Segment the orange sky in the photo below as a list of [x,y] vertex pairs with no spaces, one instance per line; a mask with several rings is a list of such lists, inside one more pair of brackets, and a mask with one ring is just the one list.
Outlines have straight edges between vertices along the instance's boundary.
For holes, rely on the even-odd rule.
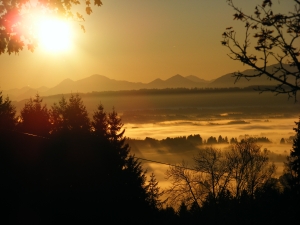
[[[176,74],[180,74],[184,76],[193,75],[209,80],[234,71],[247,69],[241,63],[230,60],[227,54],[228,50],[221,45],[222,35],[226,27],[233,26],[242,38],[244,25],[233,20],[233,11],[227,4],[225,0],[103,0],[103,6],[93,9],[93,15],[85,17],[86,34],[82,32],[77,23],[73,21],[73,51],[62,53],[48,53],[39,47],[34,53],[24,50],[18,55],[0,55],[0,90],[23,87],[28,85],[34,88],[42,86],[53,87],[64,79],[69,78],[75,80],[87,77],[93,74],[101,74],[112,79],[142,82],[149,82],[157,78],[166,79]],[[256,4],[263,0],[235,0],[236,4],[246,11],[252,13]],[[294,0],[281,0],[278,7],[278,1],[274,1],[275,9],[293,10]]]

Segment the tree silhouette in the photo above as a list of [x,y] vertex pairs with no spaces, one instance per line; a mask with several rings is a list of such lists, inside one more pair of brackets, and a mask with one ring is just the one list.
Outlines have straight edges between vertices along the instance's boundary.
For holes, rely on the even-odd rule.
[[216,144],[218,143],[216,138],[212,136],[207,139],[207,143],[205,144],[211,144],[209,145]]
[[195,170],[191,170],[187,168],[187,164],[183,161],[181,164],[174,166],[170,166],[170,168],[166,171],[166,175],[167,179],[171,181],[171,185],[164,191],[168,196],[168,200],[170,203],[175,205],[182,202],[189,206],[193,204],[193,203],[197,204],[199,208],[201,204],[207,193],[206,187],[203,187],[203,180]]
[[191,205],[194,201],[200,208],[207,200],[213,205],[221,200],[225,200],[231,196],[238,201],[245,196],[248,198],[254,198],[255,191],[262,187],[271,179],[275,172],[275,166],[269,162],[268,153],[266,149],[262,151],[260,146],[250,139],[246,139],[231,145],[231,149],[227,151],[221,151],[212,147],[208,147],[200,150],[194,158],[194,169],[190,169],[184,164],[177,166],[170,166],[170,169],[166,171],[167,178],[171,180],[171,185],[166,191],[169,196],[169,200],[173,203],[179,203],[183,202],[187,205]]
[[160,198],[164,193],[165,192],[161,192],[159,186],[158,187],[158,182],[156,179],[155,175],[152,173],[150,176],[150,180],[148,181],[148,185],[146,186],[148,195],[148,201],[150,205],[150,207],[154,210],[160,209],[162,208],[163,200],[162,202]]
[[118,115],[114,108],[113,107],[113,111],[109,113],[108,114],[107,123],[108,121],[108,130],[107,134],[108,139],[112,146],[115,150],[115,153],[119,155],[120,160],[125,160],[129,153],[130,149],[128,143],[125,143],[126,139],[124,135],[125,131],[125,129],[122,130],[123,124],[121,121],[121,119]]
[[[255,7],[254,15],[247,15],[233,3],[233,0],[227,0],[228,4],[235,10],[234,19],[245,23],[245,38],[241,42],[233,28],[229,26],[223,34],[222,44],[229,49],[229,57],[233,60],[239,61],[249,66],[256,71],[252,74],[246,74],[239,72],[234,73],[237,82],[241,78],[249,79],[263,76],[278,83],[275,86],[259,89],[261,91],[271,91],[280,94],[284,93],[296,98],[296,94],[300,89],[299,81],[300,71],[300,67],[299,58],[300,52],[298,47],[300,26],[299,27],[300,5],[300,1],[295,0],[295,7],[287,14],[272,12],[272,0],[264,0],[261,5]],[[268,67],[269,63],[277,63],[272,67]],[[250,43],[256,43],[254,46]]]
[[16,118],[16,111],[15,106],[13,106],[11,102],[7,96],[4,100],[3,97],[1,90],[0,92],[0,128],[3,129],[10,130],[14,129],[17,121]]
[[90,122],[87,111],[80,96],[78,94],[74,95],[72,93],[68,101],[67,101],[64,96],[60,100],[58,105],[55,103],[50,111],[51,119],[53,126],[53,131],[70,131],[74,133],[90,133]]
[[21,110],[20,115],[20,121],[19,125],[20,129],[24,132],[42,136],[46,136],[49,135],[50,129],[50,119],[49,112],[46,105],[42,105],[43,99],[37,94],[34,99],[30,98],[25,104],[24,108]]
[[227,167],[230,172],[231,177],[234,181],[232,188],[232,193],[236,198],[240,198],[244,192],[253,197],[256,190],[264,185],[274,175],[276,168],[274,164],[269,163],[268,153],[267,149],[261,150],[261,146],[251,139],[245,139],[232,145],[230,150],[226,153],[227,163]]
[[194,158],[195,164],[195,169],[202,173],[202,185],[206,191],[208,193],[211,195],[212,199],[216,200],[227,188],[231,179],[230,178],[231,174],[228,168],[227,160],[221,150],[211,147],[207,147],[200,150]]
[[[145,183],[146,179],[144,171],[141,164],[130,152],[129,144],[125,143],[123,124],[115,109],[107,115],[102,104],[99,105],[93,116],[93,120],[89,122],[85,107],[79,95],[71,95],[67,101],[63,96],[60,102],[52,107],[51,114],[53,123],[58,125],[51,138],[51,145],[47,153],[47,166],[44,170],[48,171],[50,166],[54,172],[49,175],[55,181],[53,186],[61,192],[55,201],[57,203],[63,201],[65,205],[59,205],[57,211],[62,212],[68,207],[70,213],[63,217],[65,221],[71,220],[74,221],[78,220],[83,222],[92,221],[105,221],[112,224],[119,223],[131,223],[135,224],[147,217],[150,211],[147,188]],[[57,206],[53,204],[53,209]]]
[[[42,14],[45,13],[49,13],[58,17],[68,19],[75,19],[82,22],[84,19],[83,15],[78,12],[78,8],[74,9],[77,5],[81,4],[85,5],[85,11],[89,16],[92,12],[91,1],[89,0],[85,1],[77,0],[39,0],[34,3],[28,0],[23,1],[21,0],[17,0],[13,1],[9,0],[2,0],[0,6],[0,54],[7,52],[9,54],[13,53],[17,53],[22,50],[26,46],[29,50],[33,51],[37,44],[36,38],[34,32],[32,32],[33,28],[32,22],[27,23],[30,21],[30,16],[36,11]],[[94,0],[94,5],[99,6],[103,5],[101,0]],[[83,31],[85,26],[81,25]]]
[[108,138],[108,120],[107,115],[102,104],[100,103],[97,109],[97,111],[95,111],[93,116],[93,120],[91,123],[94,134],[98,137],[103,139]]
[[66,122],[65,122],[64,118],[66,117],[66,113],[67,101],[63,95],[62,97],[58,104],[56,103],[51,107],[50,114],[51,121],[52,127],[52,132],[57,132],[67,128]]
[[290,156],[287,157],[287,162],[285,166],[289,175],[290,175],[288,180],[291,187],[293,191],[295,191],[299,196],[300,192],[300,118],[298,122],[295,122],[296,126],[296,128],[294,128],[296,135],[293,141],[293,144],[292,149],[290,152]]

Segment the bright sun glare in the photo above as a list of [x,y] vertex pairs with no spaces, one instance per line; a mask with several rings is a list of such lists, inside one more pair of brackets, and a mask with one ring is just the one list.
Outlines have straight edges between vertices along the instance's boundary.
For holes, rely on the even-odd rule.
[[50,18],[44,18],[39,20],[37,28],[39,45],[44,49],[47,51],[52,52],[60,52],[70,50],[71,44],[71,29],[70,24],[64,21],[58,19]]

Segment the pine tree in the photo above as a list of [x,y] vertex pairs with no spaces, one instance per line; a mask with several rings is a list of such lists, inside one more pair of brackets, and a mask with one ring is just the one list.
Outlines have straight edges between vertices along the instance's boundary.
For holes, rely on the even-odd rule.
[[102,139],[104,139],[108,137],[108,121],[107,114],[105,113],[103,105],[100,102],[100,105],[98,107],[96,112],[94,112],[93,119],[92,123],[91,123],[94,134],[98,137]]
[[51,120],[53,124],[53,131],[65,131],[75,133],[90,133],[90,122],[86,108],[79,94],[74,95],[72,93],[68,101],[63,96],[58,105],[54,104],[51,111]]
[[72,94],[69,99],[68,106],[67,104],[66,111],[66,115],[65,120],[67,121],[67,125],[70,130],[77,131],[89,132],[90,130],[90,122],[87,111],[80,96],[78,94],[74,95]]
[[1,129],[10,130],[14,129],[17,121],[16,118],[16,111],[15,106],[12,105],[11,102],[7,96],[4,101],[2,93],[0,90],[0,127]]
[[113,107],[113,111],[108,114],[108,139],[116,153],[119,155],[119,159],[121,160],[125,160],[128,156],[130,150],[129,146],[126,142],[125,144],[126,138],[124,135],[125,131],[125,129],[122,130],[123,124],[121,121],[121,119],[118,115],[114,108]]
[[291,175],[290,178],[289,182],[292,189],[294,191],[299,195],[300,193],[300,117],[298,122],[295,122],[296,126],[296,128],[292,128],[295,130],[296,134],[296,135],[293,141],[293,146],[291,151],[290,152],[290,156],[287,157],[288,162],[286,164],[286,168],[287,172]]
[[46,136],[49,134],[50,130],[50,117],[49,112],[46,105],[42,105],[43,99],[37,94],[34,99],[31,98],[26,102],[24,107],[21,111],[20,121],[21,121],[19,125],[21,130],[24,132],[42,136]]
[[67,127],[64,123],[64,118],[66,117],[65,112],[66,112],[67,104],[68,104],[66,98],[63,96],[57,105],[55,102],[50,111],[50,115],[52,127],[52,132],[57,132],[67,128]]
[[146,186],[148,194],[148,201],[151,208],[151,209],[155,210],[157,209],[161,209],[163,203],[160,198],[164,193],[162,192],[160,192],[160,188],[158,186],[158,182],[156,179],[155,175],[153,173],[150,175],[150,179],[147,186]]

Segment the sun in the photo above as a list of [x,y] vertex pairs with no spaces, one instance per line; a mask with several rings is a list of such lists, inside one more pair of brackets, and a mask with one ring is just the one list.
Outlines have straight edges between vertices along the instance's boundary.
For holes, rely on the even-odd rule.
[[49,52],[62,52],[70,50],[71,46],[72,37],[71,32],[71,27],[69,23],[55,18],[42,18],[38,21],[37,28],[37,35],[39,46],[40,46],[45,50]]

